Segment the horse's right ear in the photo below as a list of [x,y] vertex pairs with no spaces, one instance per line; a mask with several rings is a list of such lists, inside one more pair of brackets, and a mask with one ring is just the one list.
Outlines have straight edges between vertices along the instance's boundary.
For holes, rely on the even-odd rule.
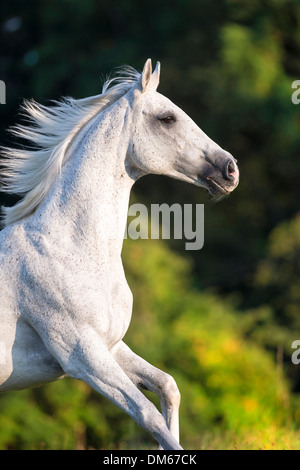
[[152,62],[150,58],[145,62],[145,63],[142,74],[141,73],[140,84],[142,93],[144,93],[146,90],[149,83],[151,79],[152,73]]

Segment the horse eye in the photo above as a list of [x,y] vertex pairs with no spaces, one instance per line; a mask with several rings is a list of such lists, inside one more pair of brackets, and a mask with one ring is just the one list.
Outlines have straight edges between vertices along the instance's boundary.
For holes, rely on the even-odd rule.
[[172,115],[169,115],[165,116],[159,119],[163,122],[163,123],[168,124],[174,123],[176,120],[174,116]]

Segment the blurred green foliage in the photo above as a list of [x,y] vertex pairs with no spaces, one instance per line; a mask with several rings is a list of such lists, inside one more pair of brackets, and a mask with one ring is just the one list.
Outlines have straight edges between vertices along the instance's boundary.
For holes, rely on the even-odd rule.
[[[146,203],[205,203],[205,244],[203,250],[186,252],[183,241],[126,241],[123,256],[127,276],[134,295],[134,314],[126,341],[135,351],[150,362],[174,375],[182,393],[181,420],[182,443],[187,448],[276,448],[295,449],[300,447],[299,430],[300,367],[291,363],[291,343],[300,337],[299,303],[300,291],[300,221],[299,216],[300,182],[300,108],[291,102],[292,82],[300,77],[300,9],[298,0],[164,0],[128,0],[120,2],[109,0],[12,0],[1,4],[1,22],[0,79],[5,81],[7,92],[6,106],[0,106],[0,135],[3,146],[14,143],[5,129],[16,121],[18,107],[24,98],[33,97],[44,104],[63,95],[71,95],[78,98],[99,93],[102,78],[118,66],[128,63],[140,70],[148,57],[162,62],[160,92],[182,107],[210,137],[238,158],[241,175],[240,185],[230,197],[216,205],[212,205],[207,194],[189,185],[162,177],[150,176],[141,179],[134,187],[134,200]],[[126,416],[95,393],[83,383],[66,379],[37,389],[2,395],[0,399],[0,449],[154,448],[155,443]],[[1,195],[1,203],[13,203],[15,199]]]

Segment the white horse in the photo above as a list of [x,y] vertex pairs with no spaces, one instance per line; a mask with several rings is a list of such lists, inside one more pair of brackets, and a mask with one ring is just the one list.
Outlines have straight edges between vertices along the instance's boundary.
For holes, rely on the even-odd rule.
[[[180,395],[174,379],[134,354],[123,341],[131,319],[132,295],[125,278],[121,258],[121,251],[125,230],[130,191],[135,181],[142,176],[150,173],[166,175],[206,188],[216,196],[229,194],[238,184],[238,170],[235,159],[215,143],[180,109],[156,91],[159,81],[160,65],[152,72],[151,60],[147,59],[141,75],[129,67],[123,77],[106,82],[100,95],[80,100],[66,99],[48,108],[32,101],[25,104],[29,125],[15,126],[13,133],[35,144],[33,148],[5,149],[2,176],[4,190],[24,196],[15,206],[3,208],[5,228],[0,232],[0,325],[0,391],[20,390],[56,380],[66,375],[84,381],[127,413],[156,439],[162,449],[180,449],[178,415]],[[147,389],[156,393],[161,401],[162,415],[140,390]]]

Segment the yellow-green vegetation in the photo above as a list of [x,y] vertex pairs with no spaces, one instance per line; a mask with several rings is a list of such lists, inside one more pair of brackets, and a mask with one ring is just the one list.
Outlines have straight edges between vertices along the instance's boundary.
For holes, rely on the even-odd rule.
[[[193,288],[191,274],[188,261],[170,251],[163,242],[151,240],[135,241],[126,240],[123,257],[128,279],[134,294],[134,310],[132,323],[127,336],[127,343],[140,355],[158,367],[172,374],[176,379],[182,394],[181,416],[181,440],[185,449],[297,449],[300,444],[300,436],[294,417],[294,407],[288,385],[280,368],[276,364],[275,358],[245,336],[245,329],[248,324],[229,302],[211,293],[197,291]],[[0,449],[105,449],[156,448],[155,442],[128,417],[81,382],[67,378],[36,389],[10,393],[2,395],[0,401]],[[157,398],[148,392],[147,396],[159,406]]]

